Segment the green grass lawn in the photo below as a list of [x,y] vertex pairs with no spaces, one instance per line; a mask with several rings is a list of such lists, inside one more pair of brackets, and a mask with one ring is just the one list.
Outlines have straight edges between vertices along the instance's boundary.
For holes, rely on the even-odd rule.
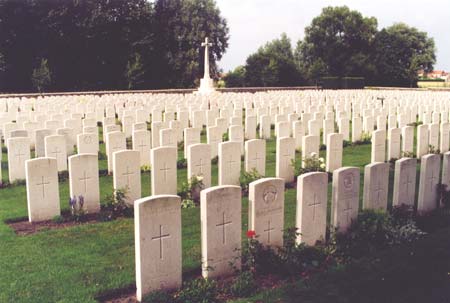
[[[133,219],[120,219],[115,221],[77,226],[64,229],[43,231],[29,236],[17,236],[3,221],[27,216],[26,186],[16,186],[0,190],[0,302],[95,302],[96,295],[111,290],[134,285],[134,233]],[[182,209],[183,269],[185,276],[200,274],[200,208]],[[362,173],[364,165],[370,163],[370,145],[348,146],[344,150],[343,165],[360,167]],[[294,226],[296,205],[296,189],[286,190],[285,201],[285,226]],[[267,153],[266,176],[275,176],[275,140],[267,140]],[[112,176],[100,177],[100,190],[102,198],[112,193]],[[60,183],[61,209],[68,209],[69,186],[67,181]],[[142,196],[150,195],[150,174],[146,173],[142,175]],[[247,220],[248,200],[243,198],[243,234],[247,229]],[[178,169],[178,187],[186,180],[186,169]],[[2,164],[3,170],[3,180],[7,180],[6,154],[3,154]],[[217,185],[217,165],[212,166],[212,184]],[[106,168],[106,160],[100,160],[99,169]],[[329,185],[329,205],[331,202],[331,183]],[[178,157],[183,157],[181,151]],[[203,135],[202,142],[206,141]],[[393,178],[393,172],[389,178]]]

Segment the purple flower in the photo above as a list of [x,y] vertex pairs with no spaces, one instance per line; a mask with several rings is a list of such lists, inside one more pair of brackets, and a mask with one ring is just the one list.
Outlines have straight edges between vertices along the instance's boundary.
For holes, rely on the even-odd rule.
[[74,209],[76,205],[76,196],[75,196],[72,198],[69,197],[69,205],[71,209]]

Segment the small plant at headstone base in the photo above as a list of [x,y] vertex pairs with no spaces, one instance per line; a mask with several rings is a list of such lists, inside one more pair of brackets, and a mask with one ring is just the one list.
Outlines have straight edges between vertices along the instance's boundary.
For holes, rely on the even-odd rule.
[[344,140],[343,143],[343,148],[348,147],[352,145],[351,141],[347,140]]
[[180,303],[214,303],[219,301],[217,297],[219,291],[216,280],[198,278],[184,283],[182,289],[175,295],[176,299],[175,302]]
[[253,168],[250,172],[242,171],[239,179],[240,185],[244,195],[246,195],[248,194],[249,186],[250,183],[259,179],[263,178],[263,177],[257,170]]
[[215,157],[211,159],[211,164],[213,165],[217,165],[218,163],[218,156]]
[[416,154],[413,152],[404,152],[406,151],[402,152],[402,157],[411,158],[416,158]]
[[366,132],[362,132],[360,140],[353,142],[353,145],[358,145],[371,144],[371,136],[370,134]]
[[205,136],[206,134],[206,129],[203,128],[200,133],[201,136]]
[[[298,176],[305,173],[312,172],[325,172],[325,162],[324,158],[320,157],[315,153],[312,153],[310,157],[306,157],[305,159],[296,159],[292,160],[291,164],[294,168],[294,176]],[[304,163],[303,168],[302,166],[302,162]]]
[[182,201],[182,207],[187,208],[194,207],[200,203],[200,193],[205,187],[203,183],[203,176],[194,176],[188,180],[182,183],[180,192],[178,194]]
[[444,184],[439,184],[437,189],[438,193],[440,207],[428,213],[420,215],[416,217],[416,220],[418,227],[426,232],[433,232],[439,229],[446,228],[450,226],[450,192],[448,186]]
[[229,286],[228,290],[230,294],[236,297],[247,297],[253,294],[257,289],[257,284],[254,275],[251,271],[241,271],[233,280]]
[[69,196],[69,203],[71,219],[72,219],[77,222],[82,222],[85,220],[85,216],[87,213],[84,209],[84,197],[81,195],[77,196],[73,196],[71,199]]
[[98,154],[98,159],[101,160],[107,160],[107,157],[105,152],[101,151],[99,151]]
[[177,169],[182,169],[187,167],[187,159],[183,158],[182,159],[178,159],[177,162]]
[[147,173],[151,171],[151,165],[145,164],[143,165],[142,165],[140,169],[142,173]]
[[438,149],[434,146],[433,145],[429,145],[428,148],[428,153],[431,154],[440,154],[440,150]]
[[184,141],[180,141],[182,142],[178,142],[177,146],[178,150],[184,150]]
[[61,215],[56,215],[58,216],[54,216],[52,219],[52,222],[57,224],[61,224],[65,222],[66,221],[64,217]]
[[[26,185],[26,180],[24,179],[18,179],[14,180],[11,184],[10,182],[10,186],[19,186]],[[6,185],[6,182],[5,183]]]
[[299,244],[296,243],[296,239],[299,234],[297,228],[287,228],[283,235],[284,242],[282,247],[278,251],[278,255],[280,260],[279,273],[283,276],[287,275],[290,276],[296,276],[300,275],[304,279],[309,277],[310,274],[324,270],[333,262],[333,258],[329,254],[327,247],[320,244],[313,246],[308,246],[303,243]]
[[145,297],[143,300],[143,302],[154,303],[173,303],[174,301],[174,297],[168,293],[163,291],[155,291],[151,293],[145,296]]
[[119,217],[133,217],[134,211],[132,207],[127,204],[125,200],[126,196],[126,189],[117,189],[110,195],[106,196],[104,204],[101,206],[100,219],[103,221],[108,221],[113,220]]
[[69,176],[69,174],[67,170],[62,171],[58,172],[58,180],[59,182],[63,182],[67,180],[68,180]]
[[229,133],[227,132],[223,134],[222,137],[222,142],[230,141],[229,140]]
[[74,155],[78,154],[78,149],[77,145],[73,145],[73,153]]

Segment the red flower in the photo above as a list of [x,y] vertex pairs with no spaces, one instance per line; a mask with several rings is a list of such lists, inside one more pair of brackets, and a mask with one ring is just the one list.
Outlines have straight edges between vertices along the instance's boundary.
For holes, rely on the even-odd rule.
[[253,230],[248,230],[247,233],[247,238],[254,238],[256,236],[256,232]]

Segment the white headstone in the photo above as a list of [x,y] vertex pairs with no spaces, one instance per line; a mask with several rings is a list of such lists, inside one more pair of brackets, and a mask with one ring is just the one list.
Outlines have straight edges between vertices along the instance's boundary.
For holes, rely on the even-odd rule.
[[283,243],[284,215],[284,180],[280,178],[265,178],[253,182],[249,184],[249,230],[255,231],[257,240],[261,243],[268,246],[281,247]]
[[412,207],[414,206],[416,189],[416,179],[417,159],[413,158],[403,158],[396,161],[395,164],[395,169],[393,195],[393,206],[406,205]]
[[129,150],[121,150],[123,151],[113,152],[113,188],[116,190],[125,190],[125,200],[128,204],[133,205],[134,201],[141,198],[141,181],[140,160],[140,156],[139,151]]
[[313,172],[299,175],[297,185],[297,199],[296,222],[296,226],[301,233],[297,236],[297,243],[304,243],[307,245],[315,245],[317,241],[325,241],[327,209],[327,197],[328,177],[327,173],[321,172]]
[[343,233],[347,231],[353,221],[357,219],[358,214],[359,202],[360,180],[360,170],[356,167],[343,167],[338,169],[334,170],[333,174],[332,195],[332,206],[331,217],[332,225],[338,232]]
[[182,251],[181,216],[180,197],[169,195],[154,196],[146,197],[135,201],[135,212],[134,216],[135,236],[136,287],[137,291],[136,296],[138,301],[142,301],[144,295],[157,290],[171,290],[179,288],[182,282]]
[[60,204],[58,178],[57,163],[54,158],[39,158],[26,161],[26,179],[27,199],[29,222],[35,222],[49,220],[56,216],[60,215]]
[[69,166],[69,177],[70,197],[77,196],[75,197],[83,196],[84,200],[84,209],[89,213],[94,213],[100,211],[100,196],[99,185],[98,162],[98,156],[96,152],[95,154],[85,154],[75,155],[68,158]]
[[169,195],[177,193],[177,149],[173,147],[160,147],[151,149],[151,161],[152,165],[151,176],[151,189],[152,195],[158,195],[167,194]]
[[235,272],[235,268],[239,270],[241,265],[239,255],[239,251],[241,248],[241,236],[242,232],[241,219],[241,188],[237,186],[217,186],[206,189],[201,192],[201,222],[202,256],[202,274],[204,278],[212,278],[231,275]]

